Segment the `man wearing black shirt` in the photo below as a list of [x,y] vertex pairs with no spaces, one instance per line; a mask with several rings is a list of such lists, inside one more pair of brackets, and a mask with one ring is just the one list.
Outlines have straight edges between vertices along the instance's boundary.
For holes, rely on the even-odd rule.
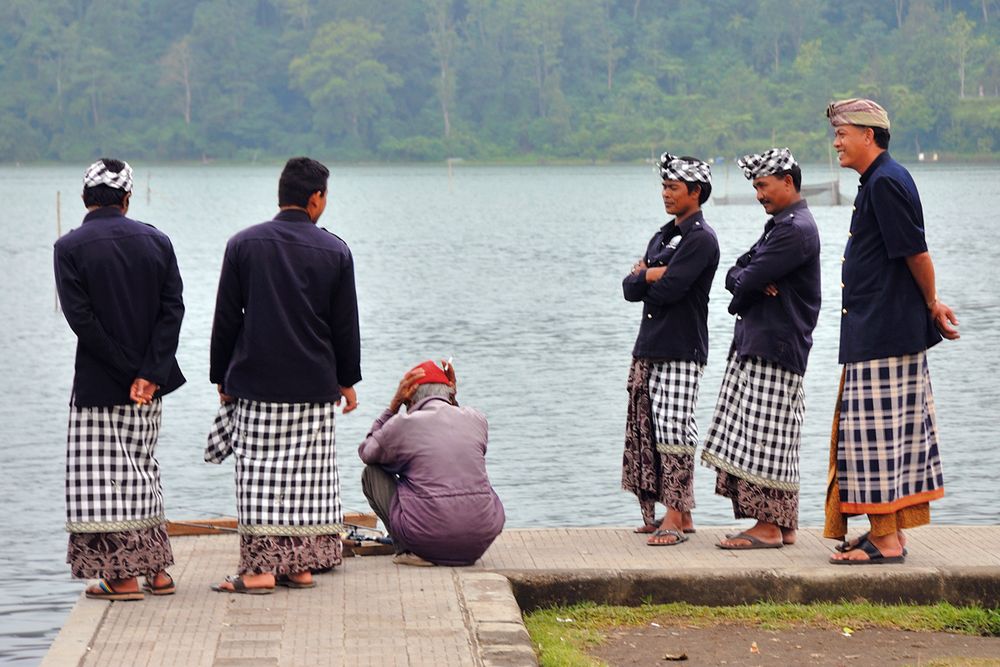
[[[700,380],[708,354],[707,309],[710,289],[719,261],[719,245],[714,231],[706,222],[700,208],[711,194],[711,173],[709,165],[697,159],[664,153],[659,160],[663,203],[668,214],[676,216],[653,235],[642,258],[622,281],[625,300],[643,303],[643,312],[628,380],[629,402],[621,486],[637,496],[645,524],[635,532],[650,533],[649,546],[673,546],[687,540],[685,533],[694,532],[690,511],[694,506],[694,455],[699,437],[694,416]],[[654,519],[655,502],[663,503],[668,510],[661,522]]]
[[184,310],[181,280],[170,239],[152,226],[127,218],[132,186],[132,168],[123,161],[104,158],[89,167],[84,177],[83,201],[88,211],[81,226],[59,239],[53,248],[56,284],[64,316],[78,338],[70,413],[66,467],[67,530],[70,534],[67,560],[75,577],[101,579],[86,591],[87,597],[111,600],[143,599],[136,576],[146,576],[146,590],[157,596],[173,593],[176,587],[165,569],[174,562],[166,530],[158,463],[154,455],[161,420],[162,398],[185,382],[175,358]]
[[317,161],[303,157],[288,160],[279,182],[279,212],[274,219],[238,232],[227,244],[220,277],[212,336],[210,377],[228,408],[236,466],[237,499],[241,552],[239,575],[213,588],[225,592],[268,594],[276,584],[300,589],[314,586],[310,571],[340,564],[342,518],[334,435],[334,406],[342,403],[345,414],[358,406],[354,386],[360,379],[360,340],[352,254],[344,241],[316,225],[326,206],[328,169]]

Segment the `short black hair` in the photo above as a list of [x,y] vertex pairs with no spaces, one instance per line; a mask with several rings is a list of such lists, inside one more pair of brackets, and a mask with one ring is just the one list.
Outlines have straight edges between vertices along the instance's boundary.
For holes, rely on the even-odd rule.
[[881,149],[888,149],[891,136],[888,129],[880,127],[872,127],[875,142]]
[[790,175],[792,178],[793,184],[797,192],[801,191],[802,174],[799,165],[795,164],[791,168],[775,173],[774,176],[782,180],[786,175]]
[[329,170],[322,163],[307,157],[296,157],[288,160],[279,178],[278,199],[279,206],[291,206],[306,207],[312,194],[318,192],[326,193]]
[[[117,206],[124,207],[124,201],[129,192],[104,184],[83,188],[83,198],[84,206],[88,208],[95,207]],[[103,163],[110,172],[120,173],[125,167],[125,163],[116,159],[104,157],[99,160]]]
[[695,181],[683,181],[687,188],[689,194],[693,193],[696,187],[700,188],[699,199],[699,205],[703,205],[707,201],[710,196],[712,191],[712,187],[710,183]]

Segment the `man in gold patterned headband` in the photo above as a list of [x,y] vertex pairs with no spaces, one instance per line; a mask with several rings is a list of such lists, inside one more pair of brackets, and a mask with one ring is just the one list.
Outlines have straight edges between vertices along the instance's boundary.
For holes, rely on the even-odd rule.
[[854,540],[841,542],[830,562],[847,565],[905,562],[905,529],[930,523],[929,501],[943,497],[944,491],[926,349],[942,340],[959,338],[955,313],[937,298],[934,269],[924,237],[924,222],[919,194],[910,173],[888,154],[890,122],[886,110],[872,100],[850,99],[830,104],[826,113],[834,129],[834,145],[841,166],[857,171],[861,176],[842,264],[842,291],[840,361],[844,366],[840,398],[835,415],[826,508],[825,538],[845,539],[848,517],[867,513],[871,529]]

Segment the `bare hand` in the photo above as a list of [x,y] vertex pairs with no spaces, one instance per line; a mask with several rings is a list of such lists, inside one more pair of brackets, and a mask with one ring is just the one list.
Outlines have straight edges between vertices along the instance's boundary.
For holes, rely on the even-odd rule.
[[667,270],[667,266],[662,267],[658,267],[650,268],[646,269],[645,278],[647,283],[653,283],[662,278]]
[[456,385],[456,377],[453,363],[449,363],[449,361],[441,360],[441,366],[445,373],[448,378],[450,386],[455,387]]
[[158,389],[158,385],[143,378],[136,378],[130,388],[130,400],[139,405],[143,405],[148,404],[152,401],[155,394]]
[[225,404],[230,403],[234,401],[233,397],[225,393],[224,393],[221,383],[217,387],[217,389],[221,404]]
[[631,275],[636,275],[642,271],[647,269],[647,266],[645,262],[644,258],[639,260],[636,264],[634,264],[631,271]]
[[938,300],[930,310],[933,321],[938,329],[945,338],[949,340],[956,340],[960,338],[959,331],[955,328],[959,323],[952,309]]
[[416,368],[407,372],[400,381],[395,394],[390,403],[389,410],[396,413],[402,405],[409,401],[418,386],[417,381],[426,375],[424,369],[420,368]]
[[779,292],[777,287],[774,283],[770,283],[763,289],[765,295],[769,296],[774,297],[778,296]]
[[346,414],[351,412],[357,408],[358,404],[356,392],[352,387],[340,387],[341,396],[334,405],[342,407],[342,414]]

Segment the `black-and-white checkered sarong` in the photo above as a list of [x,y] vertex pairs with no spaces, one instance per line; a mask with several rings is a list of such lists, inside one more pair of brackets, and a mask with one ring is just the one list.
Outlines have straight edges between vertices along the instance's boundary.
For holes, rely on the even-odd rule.
[[71,403],[68,424],[66,467],[66,530],[71,533],[119,532],[146,529],[161,525],[165,521],[158,461],[154,454],[161,422],[162,401],[157,399],[146,405],[123,405],[107,407],[77,407]]
[[342,512],[335,448],[334,403],[275,403],[237,399],[231,416],[232,452],[235,457],[235,469],[239,531],[244,534],[289,536],[328,535],[342,532]]
[[841,508],[844,513],[882,513],[941,497],[944,489],[942,469],[938,448],[935,411],[926,352],[846,364],[840,416],[837,461]]
[[655,446],[661,453],[684,455],[694,455],[698,442],[698,432],[695,416],[700,381],[705,366],[692,361],[652,362],[650,369],[649,388],[650,406],[653,419]]
[[801,428],[805,412],[803,377],[773,362],[756,357],[740,359],[732,354],[728,361],[712,422],[701,455],[702,463],[708,467],[723,471],[761,486],[786,491],[799,491],[799,457]]

